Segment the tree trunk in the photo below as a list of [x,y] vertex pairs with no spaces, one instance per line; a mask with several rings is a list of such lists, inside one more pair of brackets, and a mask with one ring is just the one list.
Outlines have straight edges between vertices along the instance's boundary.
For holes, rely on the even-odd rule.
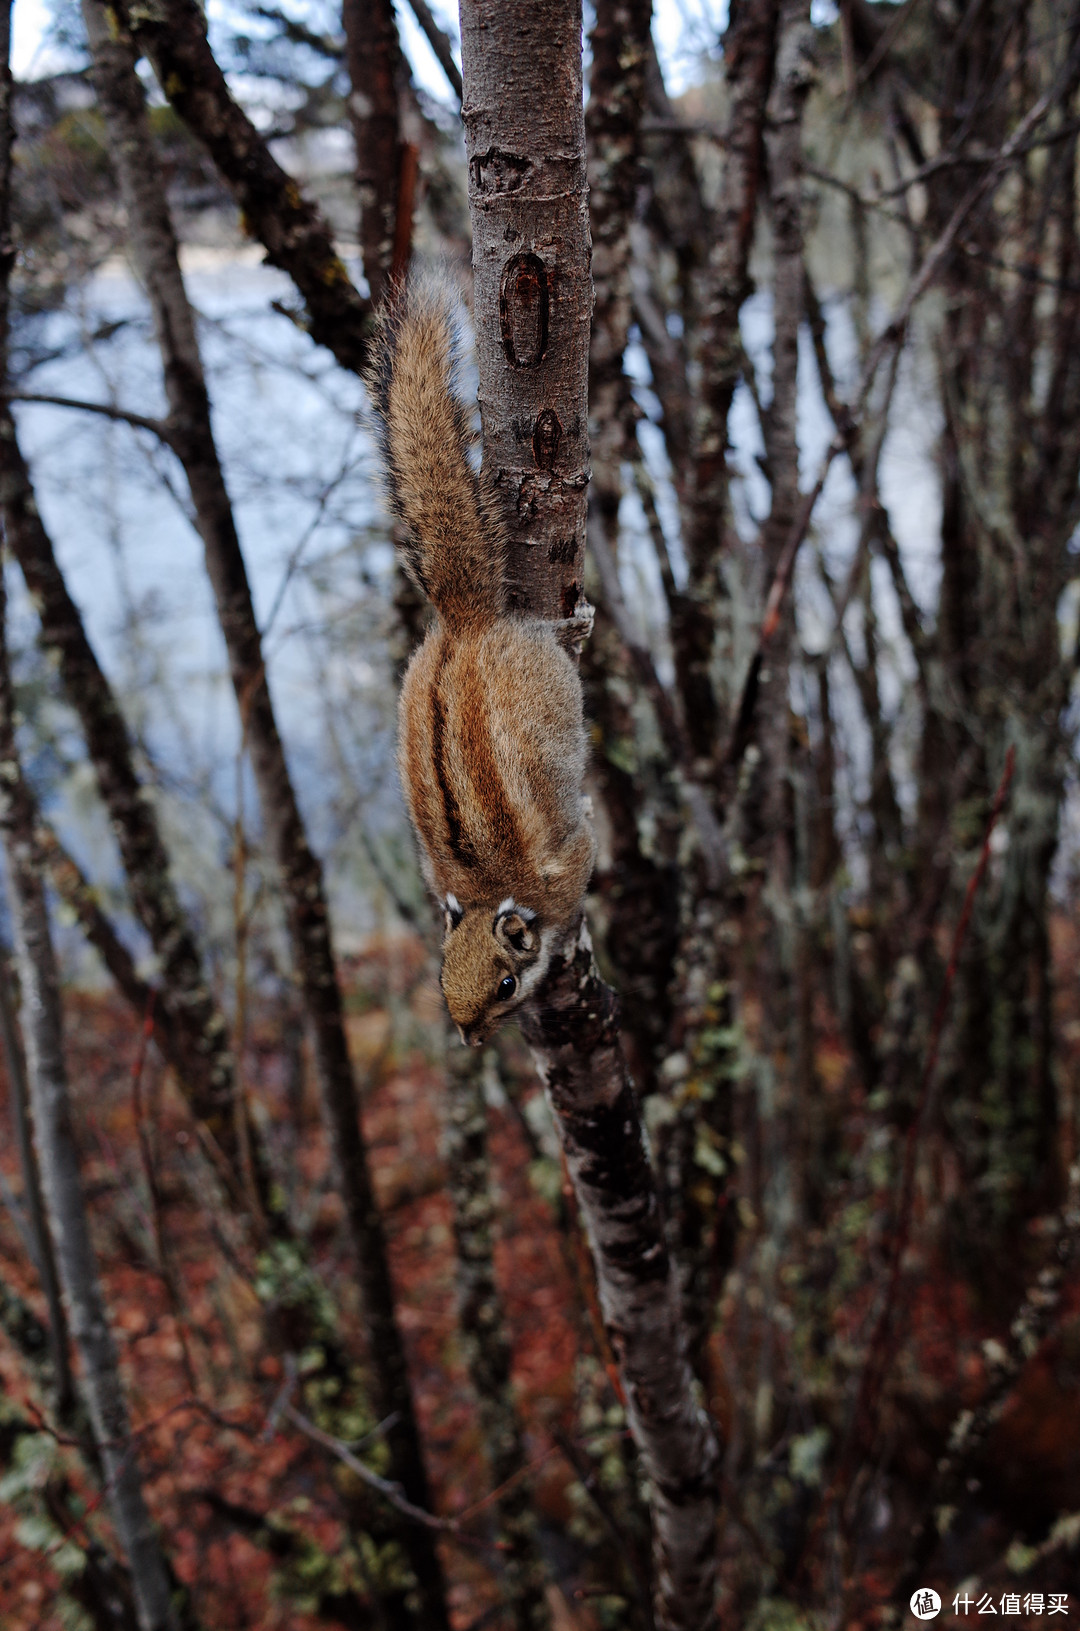
[[392,263],[402,155],[398,111],[398,79],[401,68],[401,54],[392,0],[343,0],[342,11],[351,94],[348,103],[355,148],[354,171],[360,208],[359,237],[363,266],[372,304],[377,306],[385,294]]
[[[214,439],[194,319],[181,274],[175,235],[147,116],[131,36],[110,27],[99,0],[84,0],[83,10],[94,59],[95,80],[122,189],[136,261],[152,307],[169,401],[171,438],[187,476],[225,642],[245,740],[251,755],[263,817],[284,891],[293,954],[303,993],[359,1274],[369,1336],[374,1402],[378,1418],[395,1417],[385,1436],[407,1499],[427,1510],[431,1502],[402,1340],[397,1324],[384,1234],[374,1198],[356,1087],[349,1058],[321,863],[309,844],[276,723],[247,574]],[[402,1529],[402,1540],[417,1578],[422,1604],[420,1623],[435,1629],[447,1624],[441,1568],[431,1531],[412,1524]]]
[[231,1168],[241,1171],[236,1155],[232,1098],[232,1062],[225,1023],[205,982],[199,953],[177,896],[154,810],[135,771],[132,747],[120,707],[87,639],[79,612],[69,594],[36,504],[28,471],[19,448],[10,408],[0,405],[0,503],[8,546],[21,568],[41,619],[41,642],[57,659],[65,694],[79,718],[125,868],[134,906],[160,962],[161,1005],[168,1011],[184,1053],[183,1080],[194,1112],[219,1144]]
[[[582,97],[580,4],[567,0],[541,13],[524,3],[493,6],[465,0],[461,8],[465,127],[474,240],[475,310],[485,466],[504,502],[511,538],[509,577],[513,604],[531,616],[570,617],[581,597],[588,471],[587,376],[591,298]],[[576,938],[554,962],[542,1005],[524,1011],[522,1025],[550,1099],[592,1248],[601,1306],[626,1391],[629,1421],[651,1481],[659,1623],[666,1628],[704,1627],[712,1621],[716,1549],[718,1441],[694,1397],[675,1280],[664,1242],[658,1200],[637,1104],[621,1050],[613,995],[598,979],[584,922]]]
[[62,1304],[55,1257],[44,1208],[39,1168],[33,1144],[26,1064],[12,995],[13,971],[8,953],[0,953],[0,1026],[7,1066],[26,1210],[36,1254],[39,1278],[48,1309],[55,1407],[61,1420],[70,1418],[75,1404],[75,1389],[69,1360],[67,1323]]
[[[82,1363],[82,1383],[106,1482],[113,1519],[130,1566],[141,1631],[162,1631],[179,1626],[170,1602],[168,1573],[145,1501],[109,1320],[100,1286],[78,1166],[63,1053],[60,999],[43,886],[43,862],[34,837],[34,809],[17,757],[14,708],[5,636],[0,628],[0,758],[5,772],[0,785],[0,819],[7,869],[7,885],[22,991],[31,1102],[45,1204],[74,1341]],[[6,617],[6,599],[0,589],[0,616]]]
[[552,1619],[545,1596],[546,1572],[539,1552],[528,1481],[520,1475],[527,1464],[520,1423],[513,1399],[510,1338],[494,1274],[494,1226],[496,1209],[489,1156],[483,1074],[489,1054],[460,1046],[448,1031],[447,1090],[445,1137],[457,1247],[460,1321],[469,1373],[476,1395],[493,1488],[505,1490],[498,1500],[498,1543],[504,1559],[504,1594],[516,1631],[547,1631]]
[[688,728],[696,754],[714,762],[723,748],[722,711],[711,677],[714,644],[727,592],[720,573],[728,500],[728,418],[742,365],[739,316],[750,289],[748,272],[764,158],[764,123],[776,52],[779,0],[742,0],[733,10],[725,39],[725,65],[732,101],[725,145],[725,169],[703,290],[699,352],[701,376],[697,405],[690,491],[685,522],[690,581],[672,616],[672,636]]
[[[21,989],[29,1091],[44,1204],[72,1335],[82,1363],[82,1382],[115,1525],[130,1566],[141,1631],[177,1631],[178,1621],[170,1601],[168,1572],[144,1498],[112,1334],[98,1278],[74,1140],[63,1050],[61,1005],[43,882],[43,860],[35,839],[35,809],[18,757],[14,700],[6,640],[6,587],[0,570],[0,822]],[[6,376],[9,315],[9,284],[14,255],[10,229],[13,131],[11,103],[10,4],[0,4],[0,375]],[[14,436],[0,442],[10,453]],[[4,504],[5,534],[9,531],[8,510]],[[9,416],[0,431],[12,429]]]
[[[623,1025],[636,1077],[646,1095],[655,1089],[658,1057],[666,1046],[671,1015],[669,986],[678,930],[679,892],[675,860],[681,828],[680,812],[670,789],[667,757],[647,754],[633,701],[637,686],[609,610],[600,604],[594,632],[581,660],[587,713],[594,730],[596,753],[593,774],[604,803],[612,862],[599,873],[594,885],[602,897],[606,922],[602,949],[618,972],[620,988],[628,1000]],[[645,178],[640,145],[648,72],[652,59],[651,0],[603,0],[596,8],[586,129],[588,145],[595,301],[589,359],[589,422],[593,475],[589,498],[594,524],[602,527],[611,559],[616,561],[623,464],[640,458],[636,434],[636,407],[623,363],[633,314],[631,277],[632,231]],[[638,817],[647,806],[654,814],[656,833],[651,855],[643,853]]]

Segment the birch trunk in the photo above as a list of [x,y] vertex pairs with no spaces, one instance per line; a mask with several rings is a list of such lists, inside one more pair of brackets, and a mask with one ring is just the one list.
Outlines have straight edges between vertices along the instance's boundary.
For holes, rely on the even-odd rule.
[[[166,1565],[146,1506],[110,1324],[100,1286],[78,1166],[63,1053],[61,1008],[43,884],[43,862],[34,837],[34,808],[17,759],[13,701],[4,632],[0,626],[0,817],[7,870],[7,885],[22,991],[30,1094],[45,1205],[75,1345],[82,1361],[83,1389],[104,1474],[111,1512],[130,1566],[141,1631],[162,1631],[179,1626],[171,1604]],[[0,617],[6,616],[6,598],[0,589]]]
[[70,1416],[75,1404],[75,1392],[69,1357],[67,1323],[62,1304],[55,1257],[44,1208],[39,1168],[33,1144],[26,1064],[11,989],[14,984],[9,956],[0,954],[0,1026],[7,1065],[26,1210],[36,1254],[39,1278],[48,1309],[54,1403],[61,1420]]
[[[62,1614],[64,1596],[86,1610],[95,1631],[134,1631],[136,1621],[129,1578],[119,1558],[94,1535],[85,1546],[81,1571],[64,1579],[60,1602],[53,1606]],[[0,1331],[20,1357],[22,1368],[42,1398],[56,1396],[57,1380],[50,1356],[49,1334],[28,1305],[0,1279]],[[17,1513],[25,1513],[40,1521],[34,1526],[44,1559],[55,1549],[56,1536],[76,1527],[84,1533],[85,1506],[65,1474],[54,1471],[44,1488],[24,1489],[8,1501]],[[30,1446],[44,1431],[39,1414],[36,1419],[27,1414],[9,1397],[0,1398],[0,1477],[26,1466],[23,1444]],[[95,1460],[90,1425],[83,1419],[75,1427],[87,1471],[97,1481],[102,1471]]]
[[[509,576],[513,603],[532,616],[570,616],[581,597],[588,473],[587,382],[591,297],[581,69],[581,9],[576,0],[562,0],[553,8],[463,0],[461,11],[465,130],[474,239],[475,306],[484,461],[505,503],[511,538]],[[717,1540],[717,1439],[695,1398],[674,1275],[667,1255],[653,1174],[617,1028],[614,996],[598,978],[584,921],[575,940],[554,963],[542,1005],[525,1012],[522,1024],[552,1105],[593,1253],[601,1306],[626,1393],[629,1421],[651,1481],[659,1623],[671,1631],[702,1627],[712,1622]]]
[[[764,1136],[774,1152],[767,1193],[771,1242],[779,1241],[805,1223],[805,1173],[797,1151],[812,1106],[801,1104],[796,1027],[797,944],[806,931],[800,926],[798,848],[794,840],[791,804],[793,773],[790,733],[789,677],[795,613],[789,598],[762,674],[758,699],[758,737],[762,756],[750,780],[744,807],[744,844],[763,860],[771,889],[786,903],[777,913],[761,902],[768,919],[767,937],[758,971],[766,1044],[777,1072],[771,1110],[764,1117]],[[773,397],[766,416],[765,437],[771,488],[771,508],[759,538],[768,584],[796,520],[800,500],[797,425],[798,339],[804,313],[802,124],[810,84],[813,37],[808,0],[782,0],[774,82],[767,109],[768,203],[773,232]]]
[[[395,1418],[386,1432],[396,1475],[413,1505],[429,1510],[431,1501],[402,1340],[396,1319],[385,1237],[374,1198],[355,1082],[349,1057],[321,863],[310,847],[277,727],[247,573],[212,430],[209,403],[193,315],[180,270],[177,243],[147,115],[131,35],[110,25],[100,0],[83,0],[83,13],[93,54],[95,81],[122,190],[135,259],[152,308],[163,363],[172,442],[186,473],[229,660],[231,676],[259,793],[262,814],[283,887],[295,964],[300,981],[358,1269],[369,1336],[374,1409],[379,1418]],[[400,1535],[417,1579],[421,1602],[420,1623],[434,1631],[447,1624],[442,1571],[431,1531],[407,1525]]]

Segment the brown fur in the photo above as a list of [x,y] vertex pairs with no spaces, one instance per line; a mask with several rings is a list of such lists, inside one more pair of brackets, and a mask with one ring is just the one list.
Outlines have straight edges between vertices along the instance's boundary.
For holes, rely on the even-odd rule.
[[405,527],[404,557],[410,573],[450,626],[467,626],[504,610],[503,566],[505,539],[488,491],[469,464],[467,416],[455,392],[456,373],[450,300],[437,285],[426,285],[404,294],[381,313],[367,381],[380,422],[390,498]]
[[382,428],[393,500],[410,534],[406,560],[439,616],[408,668],[399,706],[399,763],[407,805],[421,844],[425,877],[448,911],[442,982],[451,1015],[467,1041],[483,1042],[503,1016],[539,989],[554,949],[580,914],[593,862],[594,842],[581,793],[587,753],[578,673],[553,624],[511,616],[505,609],[503,532],[484,488],[468,465],[466,416],[453,394],[453,350],[446,297],[431,291],[411,294],[392,318],[384,320],[370,385]]

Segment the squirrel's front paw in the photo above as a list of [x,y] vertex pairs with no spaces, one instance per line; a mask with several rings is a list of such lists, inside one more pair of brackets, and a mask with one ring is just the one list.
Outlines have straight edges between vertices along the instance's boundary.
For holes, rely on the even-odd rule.
[[579,601],[571,618],[555,621],[552,625],[557,639],[568,653],[580,655],[585,642],[592,634],[595,617],[594,607],[584,598]]

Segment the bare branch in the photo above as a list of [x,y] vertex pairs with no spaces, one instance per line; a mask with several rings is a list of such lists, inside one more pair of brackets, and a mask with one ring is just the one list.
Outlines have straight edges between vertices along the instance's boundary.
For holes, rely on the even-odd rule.
[[432,50],[438,60],[459,104],[462,98],[463,89],[461,73],[453,57],[451,41],[445,31],[440,28],[425,0],[409,0],[410,7]]
[[118,0],[117,13],[152,63],[167,98],[196,138],[203,143],[236,199],[248,230],[264,244],[269,261],[289,274],[306,303],[312,338],[332,351],[342,367],[361,372],[366,358],[370,305],[354,287],[334,247],[332,230],[317,206],[304,197],[295,181],[277,163],[259,132],[233,98],[207,40],[205,17],[196,0],[166,0],[160,8],[132,7]]
[[7,401],[45,404],[103,416],[111,421],[125,423],[135,428],[148,430],[167,446],[174,446],[173,430],[167,420],[146,416],[106,403],[100,403],[50,394],[16,390],[7,393]]

